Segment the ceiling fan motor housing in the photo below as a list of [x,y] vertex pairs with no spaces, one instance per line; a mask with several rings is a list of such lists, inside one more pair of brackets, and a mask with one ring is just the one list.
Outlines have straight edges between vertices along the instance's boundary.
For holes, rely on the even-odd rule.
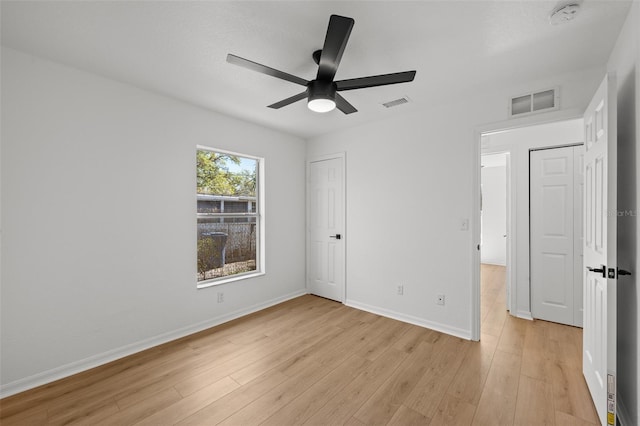
[[307,84],[308,90],[308,96],[309,100],[316,99],[327,99],[335,101],[335,98],[337,90],[337,86],[335,82],[330,81],[312,80]]
[[332,110],[336,107],[335,98],[336,100],[337,85],[333,81],[317,80],[312,80],[307,85],[308,106],[312,111],[319,112],[328,112]]

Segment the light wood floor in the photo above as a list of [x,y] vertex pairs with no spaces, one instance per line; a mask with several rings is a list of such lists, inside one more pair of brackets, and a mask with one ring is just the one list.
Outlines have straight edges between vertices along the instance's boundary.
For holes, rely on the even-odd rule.
[[581,373],[581,329],[546,322],[515,319],[504,311],[504,268],[483,265],[482,314],[483,335],[479,344],[357,310],[315,296],[303,296],[252,315],[36,389],[0,401],[0,421],[2,425],[76,424],[151,425],[331,425],[336,424],[359,425],[468,425],[567,425],[596,424],[596,415]]

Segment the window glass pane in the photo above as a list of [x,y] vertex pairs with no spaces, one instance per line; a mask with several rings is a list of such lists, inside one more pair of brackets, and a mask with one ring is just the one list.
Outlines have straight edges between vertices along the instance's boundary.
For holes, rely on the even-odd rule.
[[257,271],[257,259],[259,215],[257,186],[258,160],[235,155],[200,149],[197,153],[197,262],[199,282],[244,273]]

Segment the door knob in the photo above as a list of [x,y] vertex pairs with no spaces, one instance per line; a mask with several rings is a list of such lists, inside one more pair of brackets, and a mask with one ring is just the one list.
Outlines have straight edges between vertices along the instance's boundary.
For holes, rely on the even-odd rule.
[[633,274],[630,272],[622,269],[618,269],[617,272],[618,276],[630,276]]
[[596,268],[588,267],[587,265],[586,269],[591,272],[596,272],[602,274],[602,278],[606,278],[606,267],[605,265],[601,265],[601,268]]
[[330,238],[333,238],[339,240],[341,239],[341,234],[338,234],[330,236]]

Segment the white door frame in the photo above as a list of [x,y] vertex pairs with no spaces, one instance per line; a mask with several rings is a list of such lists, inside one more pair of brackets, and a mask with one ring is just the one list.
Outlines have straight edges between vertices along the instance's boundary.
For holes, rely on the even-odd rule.
[[518,274],[516,258],[518,243],[518,220],[515,209],[516,197],[516,174],[517,170],[515,154],[510,147],[494,147],[490,150],[483,150],[481,140],[483,134],[516,129],[582,118],[584,112],[573,108],[572,110],[552,112],[541,116],[533,116],[488,124],[477,127],[474,131],[473,145],[474,159],[472,167],[472,198],[473,208],[470,225],[472,233],[471,258],[471,276],[472,280],[471,289],[471,339],[476,341],[480,340],[481,333],[480,264],[480,232],[481,226],[480,207],[481,157],[482,153],[501,152],[509,152],[511,164],[509,177],[511,181],[510,192],[511,200],[510,204],[511,218],[507,230],[507,262],[509,270],[507,278],[507,282],[510,287],[510,302],[511,314],[529,319],[526,315],[519,315],[516,311],[518,296],[517,278]]
[[347,167],[346,162],[346,152],[338,152],[338,153],[316,156],[307,159],[306,166],[306,221],[305,225],[306,231],[305,277],[305,286],[308,294],[311,290],[308,288],[309,256],[311,252],[309,247],[310,241],[309,235],[310,211],[310,200],[309,195],[310,173],[311,163],[334,159],[342,159],[342,195],[343,217],[343,227],[342,242],[343,246],[342,255],[342,261],[343,265],[341,277],[343,283],[341,303],[345,304],[347,299],[346,265],[347,241],[348,234],[347,225],[346,192],[346,171]]

